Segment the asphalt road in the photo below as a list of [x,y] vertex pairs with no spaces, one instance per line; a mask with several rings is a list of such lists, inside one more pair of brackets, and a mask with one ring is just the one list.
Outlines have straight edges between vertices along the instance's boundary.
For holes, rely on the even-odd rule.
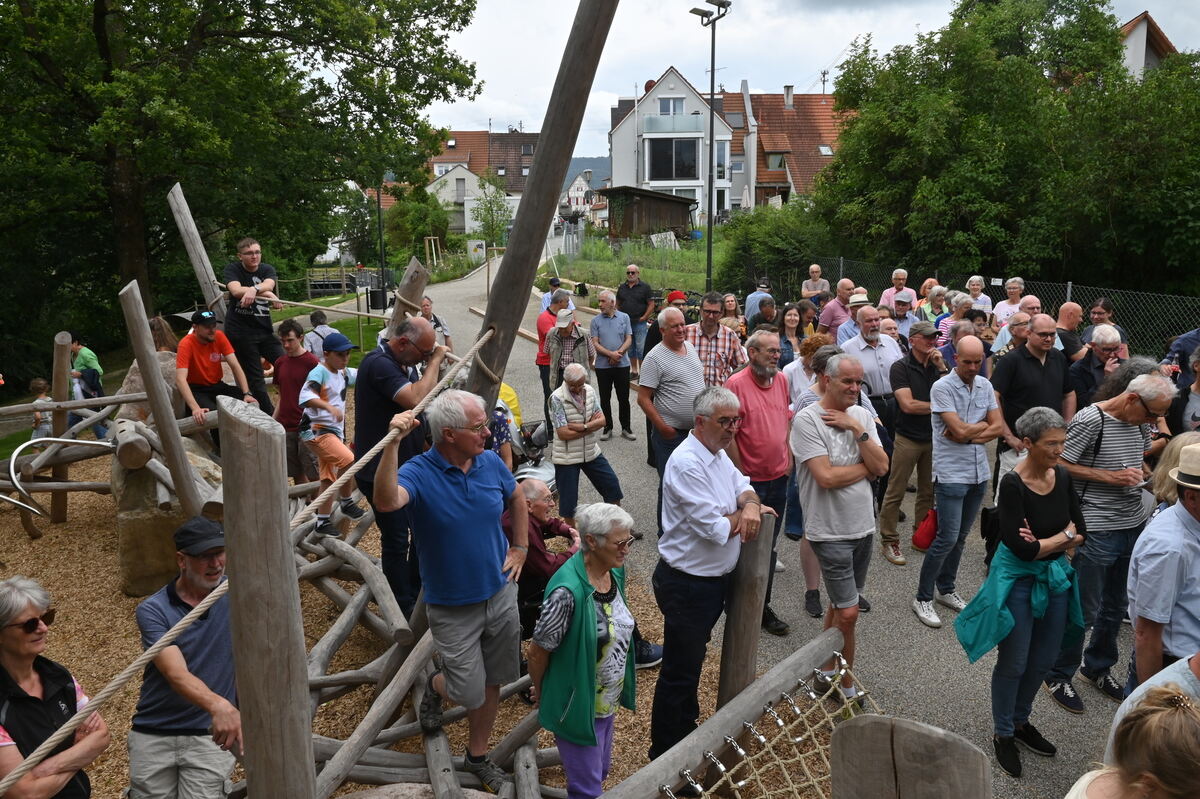
[[[938,607],[945,626],[935,631],[920,624],[911,609],[922,555],[905,547],[908,565],[901,567],[888,563],[876,547],[865,590],[874,608],[860,617],[856,672],[885,713],[942,727],[966,737],[991,757],[990,673],[995,661],[994,652],[971,666],[957,641],[952,624],[954,611]],[[993,765],[993,788],[996,799],[1034,797],[1057,799],[1064,796],[1076,779],[1100,760],[1111,720],[1117,705],[1080,679],[1075,683],[1088,709],[1080,716],[1061,710],[1043,691],[1038,693],[1031,720],[1060,749],[1056,758],[1041,758],[1023,751],[1024,777],[1014,781]],[[646,463],[643,415],[633,401],[633,427],[639,438],[633,443],[616,436],[602,446],[619,477],[626,497],[622,503],[647,535],[630,553],[630,579],[647,583],[657,558],[653,535],[657,475]],[[788,570],[776,575],[773,608],[793,628],[787,637],[762,636],[759,651],[759,671],[774,665],[821,631],[821,621],[803,613],[803,581],[799,566],[799,545],[781,538],[780,555]],[[467,308],[485,306],[485,269],[460,280],[429,287],[435,310],[451,327],[457,350],[465,351],[478,334],[481,320]],[[524,415],[531,420],[540,414],[541,388],[534,361],[535,344],[518,337],[503,378],[518,392]],[[959,574],[959,591],[968,600],[984,579],[982,539],[971,535]],[[530,300],[523,326],[532,331],[540,308],[536,300]],[[586,479],[581,480],[580,503],[600,500]],[[1126,658],[1132,648],[1132,634],[1124,627],[1119,647]],[[907,494],[903,508],[912,517],[913,494]],[[1114,673],[1123,681],[1126,666],[1124,658]],[[723,621],[716,628],[713,645],[718,649]]]

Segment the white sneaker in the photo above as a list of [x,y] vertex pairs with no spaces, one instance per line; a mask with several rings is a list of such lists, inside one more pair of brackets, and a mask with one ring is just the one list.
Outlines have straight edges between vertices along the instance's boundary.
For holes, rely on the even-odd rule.
[[960,612],[965,609],[967,604],[956,591],[951,592],[948,594],[943,594],[935,589],[935,600],[936,602],[957,612]]
[[922,623],[932,628],[941,628],[942,622],[934,609],[932,601],[921,601],[915,598],[912,602],[912,609]]
[[774,572],[779,573],[786,571],[787,569],[786,565],[782,561],[781,559],[777,557],[774,564]]

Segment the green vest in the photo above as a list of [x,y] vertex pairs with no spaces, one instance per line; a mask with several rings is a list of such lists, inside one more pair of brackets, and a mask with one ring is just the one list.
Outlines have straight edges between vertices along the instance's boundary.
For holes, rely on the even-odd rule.
[[[539,706],[539,720],[542,727],[580,746],[597,746],[595,731],[596,656],[597,646],[595,607],[592,596],[594,591],[584,566],[583,551],[578,551],[556,571],[545,591],[547,598],[557,587],[566,587],[574,598],[574,611],[570,625],[559,647],[552,653],[542,682]],[[635,711],[636,693],[635,658],[632,645],[627,656],[621,703],[624,707]],[[623,600],[625,596],[625,576],[623,567],[611,571]]]

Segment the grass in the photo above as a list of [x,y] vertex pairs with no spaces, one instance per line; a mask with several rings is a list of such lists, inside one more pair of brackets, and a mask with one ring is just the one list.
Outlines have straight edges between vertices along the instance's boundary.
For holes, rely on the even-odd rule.
[[[679,250],[656,249],[648,244],[627,242],[616,253],[605,239],[587,238],[578,256],[555,256],[554,263],[558,274],[567,279],[615,287],[625,280],[625,268],[628,263],[637,263],[641,268],[642,278],[656,289],[704,291],[707,255],[703,242],[689,242],[682,244]],[[718,238],[714,240],[713,263],[720,263],[726,248],[725,242]]]
[[[284,307],[283,309],[271,311],[272,324],[276,324],[285,319],[301,316],[307,316],[312,310],[298,307]],[[356,295],[351,293],[336,295],[303,300],[305,303],[327,307],[340,304],[354,299]],[[364,294],[363,304],[365,307],[366,299]]]
[[32,428],[26,428],[1,437],[0,438],[0,460],[8,459],[17,447],[30,439],[32,432]]

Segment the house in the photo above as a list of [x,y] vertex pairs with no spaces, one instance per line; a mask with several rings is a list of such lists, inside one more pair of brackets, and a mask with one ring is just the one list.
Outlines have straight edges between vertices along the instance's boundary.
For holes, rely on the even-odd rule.
[[1124,63],[1130,74],[1140,81],[1145,70],[1155,68],[1165,56],[1178,52],[1148,12],[1144,11],[1122,26],[1120,32],[1124,49]]
[[588,169],[582,171],[571,180],[566,189],[560,197],[560,210],[573,215],[586,214],[591,206],[593,198],[592,170]]
[[701,93],[673,67],[669,67],[657,81],[648,81],[641,96],[621,99],[612,109],[609,139],[613,187],[630,187],[696,200],[698,212],[704,211],[707,203],[707,155],[710,138],[714,143],[714,215],[729,211],[740,192],[734,181],[730,153],[732,129],[722,114],[724,95],[716,94],[714,130],[709,132],[709,96]]
[[491,173],[502,180],[510,208],[515,212],[525,187],[536,149],[538,134],[512,129],[506,132],[474,131],[449,131],[443,143],[442,151],[426,163],[433,178],[426,190],[436,195],[450,214],[449,231],[453,233],[471,233],[478,229],[470,213],[484,189],[483,177]]
[[472,229],[472,223],[466,213],[466,203],[469,198],[477,197],[484,189],[486,185],[480,176],[469,170],[463,163],[456,163],[426,186],[427,193],[436,197],[441,205],[446,208],[449,216],[448,232],[452,233],[463,234]]

